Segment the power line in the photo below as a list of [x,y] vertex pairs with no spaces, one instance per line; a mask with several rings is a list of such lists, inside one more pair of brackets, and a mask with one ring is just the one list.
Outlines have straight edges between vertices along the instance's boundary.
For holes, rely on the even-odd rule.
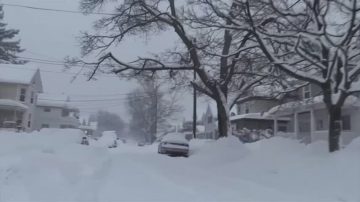
[[[149,98],[154,97],[159,95],[137,95],[130,98],[125,97],[119,98],[95,99],[81,99],[71,100],[55,99],[49,99],[43,98],[38,100],[41,101],[52,101],[72,103],[77,102],[100,102],[123,101],[132,100],[136,101],[137,100],[141,100],[147,98]],[[132,93],[127,93],[129,94],[125,94],[123,95],[128,95]]]
[[57,9],[51,8],[37,7],[24,5],[18,4],[14,4],[2,3],[1,5],[7,6],[10,7],[24,8],[28,9],[37,10],[53,12],[69,13],[76,14],[80,14],[84,15],[88,14],[95,15],[103,15],[113,16],[117,15],[112,13],[96,12],[86,12],[86,13],[79,11],[71,10]]

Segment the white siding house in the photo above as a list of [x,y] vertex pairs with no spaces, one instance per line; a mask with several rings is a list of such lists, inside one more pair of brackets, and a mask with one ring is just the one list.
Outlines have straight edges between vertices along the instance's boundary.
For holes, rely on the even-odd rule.
[[80,124],[79,119],[79,109],[71,105],[68,97],[64,96],[53,96],[45,94],[40,94],[37,103],[36,109],[35,129],[39,130],[42,128],[78,128]]
[[[320,140],[328,141],[328,122],[329,116],[325,105],[323,102],[321,92],[318,87],[312,85],[299,89],[300,100],[289,102],[276,106],[269,110],[267,114],[279,118],[286,118],[290,120],[287,126],[287,130],[285,134],[290,137],[298,139],[305,143],[309,143]],[[360,136],[360,99],[355,96],[349,96],[345,102],[342,112],[342,128],[343,130],[340,137],[342,144],[346,145],[353,139]],[[279,129],[278,124],[274,124],[275,134]]]
[[29,132],[33,130],[34,117],[37,95],[43,91],[42,83],[40,73],[40,71],[33,66],[28,64],[22,65],[4,64],[0,64],[0,128],[7,127],[7,124],[12,123],[16,125],[20,129]]

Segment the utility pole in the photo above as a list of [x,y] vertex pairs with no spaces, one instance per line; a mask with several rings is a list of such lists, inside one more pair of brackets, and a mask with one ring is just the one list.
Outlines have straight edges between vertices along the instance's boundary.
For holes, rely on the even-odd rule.
[[158,116],[158,92],[159,88],[156,84],[155,90],[156,88],[155,95],[155,117],[154,130],[154,134],[153,138],[155,138],[151,140],[152,142],[155,141],[157,133]]
[[[194,86],[193,93],[193,137],[195,140],[196,136],[196,131],[197,127],[196,129],[197,121],[197,96],[196,89]],[[196,82],[196,72],[194,69],[194,82]]]

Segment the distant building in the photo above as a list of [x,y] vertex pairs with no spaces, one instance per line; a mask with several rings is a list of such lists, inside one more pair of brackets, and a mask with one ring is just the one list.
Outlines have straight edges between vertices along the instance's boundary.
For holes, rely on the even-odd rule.
[[25,64],[21,65],[5,64],[0,64],[0,128],[16,127],[27,132],[33,131],[34,127],[34,117],[36,105],[36,102],[38,94],[43,92],[42,79],[41,81],[40,71],[31,65]]
[[98,123],[96,122],[90,122],[87,124],[83,124],[79,126],[79,130],[80,129],[88,136],[95,137],[99,136],[98,131]]
[[198,135],[197,133],[197,138],[202,139],[217,139],[218,137],[217,119],[215,118],[213,113],[212,112],[210,105],[209,104],[206,111],[203,115],[201,121],[202,124],[197,126],[197,128],[199,131]]
[[34,127],[36,130],[40,130],[42,128],[78,128],[80,124],[79,117],[79,109],[71,105],[69,97],[64,95],[55,95],[57,96],[46,94],[39,94],[38,100],[36,106],[35,120]]

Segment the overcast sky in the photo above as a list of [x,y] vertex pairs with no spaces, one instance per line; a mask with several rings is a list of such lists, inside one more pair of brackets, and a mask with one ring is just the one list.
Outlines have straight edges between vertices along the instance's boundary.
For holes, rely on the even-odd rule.
[[[21,46],[26,50],[21,56],[38,59],[56,61],[61,61],[67,56],[79,56],[80,50],[77,38],[80,36],[80,32],[86,30],[91,30],[92,23],[102,16],[96,15],[85,16],[81,14],[66,13],[36,10],[8,6],[4,6],[5,16],[5,21],[10,28],[15,28],[20,30]],[[136,87],[136,82],[121,80],[111,75],[98,76],[96,81],[87,81],[85,76],[79,76],[74,82],[70,82],[74,73],[78,72],[79,68],[74,68],[69,71],[62,73],[64,67],[59,65],[35,63],[36,66],[42,70],[42,78],[45,92],[58,94],[62,93],[70,95],[73,100],[80,99],[98,99],[119,98],[119,100],[96,102],[74,103],[81,108],[82,117],[101,109],[108,110],[119,114],[127,121],[129,117],[125,107],[125,94]],[[118,57],[125,61],[130,61],[141,55],[147,54],[153,50],[161,51],[172,45],[175,41],[175,37],[169,32],[157,37],[152,37],[150,41],[146,41],[143,39],[131,39],[121,44],[117,49]],[[49,8],[71,10],[78,10],[79,5],[79,1],[75,0],[0,0],[1,3],[17,4],[40,7]],[[180,120],[184,117],[190,120],[192,116],[192,101],[191,94],[183,95],[181,101],[185,110]],[[198,117],[200,117],[207,105],[206,100],[202,99],[199,103]]]

